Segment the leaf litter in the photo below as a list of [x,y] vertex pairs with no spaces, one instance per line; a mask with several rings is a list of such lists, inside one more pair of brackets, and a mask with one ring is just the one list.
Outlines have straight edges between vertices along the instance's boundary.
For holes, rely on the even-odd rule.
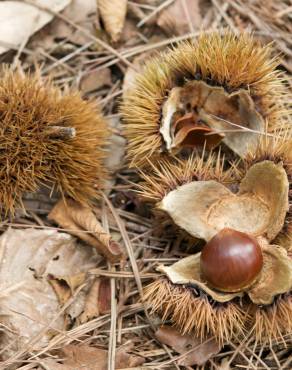
[[[3,220],[1,226],[3,233],[0,240],[1,252],[1,361],[0,368],[10,369],[107,369],[135,367],[153,369],[189,369],[197,363],[209,369],[226,369],[238,367],[248,369],[291,369],[292,340],[287,348],[276,342],[263,348],[246,337],[239,346],[231,343],[220,350],[208,345],[203,354],[195,350],[185,354],[189,342],[196,349],[195,338],[185,338],[175,332],[158,342],[154,336],[162,322],[156,317],[150,318],[139,298],[139,290],[157,276],[155,269],[159,263],[171,264],[190,253],[195,247],[173,230],[166,219],[162,227],[152,220],[148,211],[131,191],[133,182],[138,182],[137,174],[125,166],[123,147],[124,140],[115,140],[109,150],[118,152],[111,170],[112,176],[107,194],[112,210],[103,202],[86,213],[91,221],[75,223],[72,213],[64,214],[67,225],[47,219],[57,202],[46,192],[25,195],[26,212],[18,211],[14,220]],[[228,27],[238,32],[249,28],[264,44],[274,40],[275,52],[281,54],[282,67],[291,73],[290,35],[292,31],[289,2],[255,1],[193,1],[143,0],[125,1],[117,13],[111,1],[112,14],[98,9],[100,0],[45,1],[2,1],[0,6],[9,10],[1,11],[2,23],[1,52],[15,50],[4,55],[10,63],[21,63],[25,70],[33,70],[36,64],[41,65],[42,76],[49,76],[59,87],[69,86],[80,89],[87,99],[100,101],[109,120],[115,120],[120,128],[118,106],[119,99],[148,57],[178,41],[198,36],[198,29],[208,30]],[[91,222],[98,225],[115,237],[130,256],[111,264],[98,253],[107,249],[109,238],[102,243],[97,239]],[[4,14],[13,14],[13,33],[11,19],[5,21]],[[18,11],[29,5],[30,12]],[[110,320],[115,317],[115,325],[110,325]]]

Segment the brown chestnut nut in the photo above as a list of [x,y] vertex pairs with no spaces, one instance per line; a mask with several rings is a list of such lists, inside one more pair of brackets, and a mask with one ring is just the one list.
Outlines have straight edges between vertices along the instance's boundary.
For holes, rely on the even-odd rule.
[[213,288],[226,292],[233,292],[240,291],[252,285],[258,277],[263,265],[263,258],[261,248],[256,239],[249,235],[229,228],[224,228],[209,241],[203,248],[201,255],[200,263],[202,275]]

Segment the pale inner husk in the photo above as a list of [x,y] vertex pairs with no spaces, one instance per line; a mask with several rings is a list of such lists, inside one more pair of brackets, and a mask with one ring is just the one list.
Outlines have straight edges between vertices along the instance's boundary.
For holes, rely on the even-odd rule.
[[288,257],[287,252],[284,248],[274,245],[270,245],[263,248],[263,256],[264,260],[263,267],[260,278],[254,286],[249,289],[248,294],[250,298],[255,304],[261,305],[267,305],[272,303],[275,296],[281,294],[288,292],[292,289],[292,259]]
[[256,236],[263,236],[269,241],[275,238],[282,228],[289,205],[288,196],[289,184],[286,172],[281,164],[275,164],[270,161],[263,161],[252,166],[247,173],[240,186],[239,192],[235,195],[226,187],[215,181],[195,181],[181,186],[167,194],[160,203],[158,207],[168,213],[176,224],[193,236],[208,241],[219,231],[227,227]]
[[160,265],[157,270],[165,274],[173,284],[178,284],[182,285],[186,284],[190,284],[201,289],[209,295],[215,300],[219,302],[227,302],[231,300],[236,297],[240,297],[244,294],[240,292],[230,293],[218,292],[207,286],[206,282],[202,278],[200,272],[200,252],[182,259],[171,266],[166,266]]
[[[263,118],[256,110],[254,103],[249,94],[246,90],[241,90],[228,94],[223,87],[214,87],[209,85],[202,81],[191,81],[186,83],[184,87],[176,87],[172,89],[168,98],[163,105],[162,110],[162,117],[160,131],[163,137],[167,150],[171,151],[176,148],[177,142],[173,128],[177,120],[186,114],[190,113],[194,113],[197,122],[194,125],[204,124],[213,130],[213,134],[222,135],[223,141],[229,148],[242,157],[246,155],[249,149],[256,146],[260,138],[259,134],[265,132],[265,124]],[[206,136],[207,143],[210,136]],[[191,136],[196,134],[190,131]]]
[[168,213],[176,224],[187,231],[190,234],[200,239],[209,240],[218,232],[215,226],[208,223],[207,217],[211,207],[213,207],[223,199],[235,199],[235,195],[223,185],[215,181],[196,181],[181,186],[167,194],[159,205],[160,208]]
[[262,248],[264,262],[262,270],[258,278],[252,287],[244,289],[243,291],[234,293],[228,293],[220,292],[208,286],[207,282],[202,278],[200,271],[200,253],[195,254],[182,259],[171,266],[159,266],[158,270],[167,276],[170,281],[174,284],[183,285],[190,285],[198,288],[205,292],[213,299],[218,302],[227,302],[237,297],[242,297],[245,292],[248,294],[252,302],[259,305],[267,305],[272,303],[275,296],[290,291],[292,287],[292,260],[288,257],[287,252],[284,248],[274,245],[270,245]]
[[269,209],[270,215],[268,224],[266,228],[266,238],[269,240],[273,240],[282,229],[285,219],[286,214],[289,209],[289,182],[286,171],[283,167],[282,163],[276,164],[271,161],[263,161],[252,166],[240,184],[239,195],[251,194],[253,193],[258,199],[262,199]]

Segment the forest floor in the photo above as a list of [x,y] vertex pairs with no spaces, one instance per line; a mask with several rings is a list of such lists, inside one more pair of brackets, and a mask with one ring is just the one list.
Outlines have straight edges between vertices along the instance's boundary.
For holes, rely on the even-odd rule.
[[[52,328],[49,323],[31,331],[29,340],[25,342],[19,339],[23,330],[30,330],[26,311],[19,314],[25,318],[24,322],[17,322],[18,327],[7,336],[10,342],[2,342],[0,369],[32,369],[55,370],[90,369],[94,370],[113,369],[215,369],[219,370],[240,369],[292,369],[292,339],[288,348],[279,343],[265,346],[257,346],[249,336],[240,345],[230,343],[217,351],[205,344],[191,344],[191,350],[179,352],[158,340],[155,334],[161,324],[159,318],[150,314],[141,301],[144,287],[159,275],[154,268],[160,263],[170,264],[190,252],[188,242],[165,224],[158,223],[133,190],[133,183],[138,181],[138,174],[127,167],[125,156],[125,139],[122,134],[121,121],[118,107],[123,95],[147,58],[181,41],[197,37],[202,29],[207,31],[228,28],[237,33],[246,30],[250,31],[263,43],[273,42],[275,55],[280,55],[282,69],[291,75],[292,71],[292,5],[291,1],[253,0],[120,0],[118,9],[113,0],[112,14],[107,14],[108,20],[101,16],[96,7],[101,0],[64,0],[65,9],[52,6],[57,1],[19,1],[22,5],[31,3],[35,10],[50,15],[50,21],[36,32],[31,27],[27,34],[23,31],[31,20],[24,12],[17,13],[14,32],[20,37],[13,42],[5,37],[4,21],[0,27],[1,62],[10,64],[16,68],[20,65],[24,71],[39,69],[42,76],[50,78],[61,90],[67,86],[80,91],[85,99],[93,99],[100,105],[113,130],[109,165],[113,173],[104,200],[95,211],[102,223],[125,248],[128,258],[120,264],[111,265],[103,258],[88,250],[92,262],[86,261],[84,254],[71,251],[63,263],[84,263],[73,275],[84,274],[78,284],[64,278],[62,295],[63,303],[52,322],[62,315],[67,327],[48,337],[41,346],[42,338]],[[24,201],[27,212],[18,211],[14,220],[7,220],[0,225],[3,232],[9,227],[28,233],[34,231],[45,230],[49,232],[62,231],[46,217],[57,200],[43,192],[26,195]],[[109,21],[123,29],[119,37],[106,31],[103,25]],[[100,307],[87,311],[88,315],[82,316],[78,310],[79,303],[88,306],[93,302]],[[204,353],[198,361],[205,364],[200,366],[191,361],[189,355],[200,350]],[[127,11],[125,19],[120,9],[127,3]],[[20,240],[30,239],[29,234],[19,234]],[[7,334],[8,328],[3,325],[1,331]],[[14,261],[16,267],[23,262]],[[34,22],[40,22],[37,15]]]

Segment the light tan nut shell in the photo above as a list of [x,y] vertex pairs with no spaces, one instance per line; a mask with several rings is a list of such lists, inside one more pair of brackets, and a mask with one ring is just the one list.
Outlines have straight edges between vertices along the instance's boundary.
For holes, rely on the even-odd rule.
[[270,241],[281,231],[289,205],[288,198],[289,183],[286,172],[281,164],[276,164],[270,161],[263,161],[252,166],[241,183],[239,192],[235,195],[226,187],[215,181],[196,181],[183,185],[168,193],[158,205],[159,208],[167,212],[176,224],[193,236],[208,241],[218,232],[226,227],[250,234],[256,237],[263,236]]
[[288,196],[289,192],[289,183],[287,174],[282,164],[276,164],[271,161],[263,161],[252,166],[247,173],[240,186],[239,195],[251,194],[252,193],[257,197],[263,200],[268,207],[269,208],[270,216],[269,222],[266,229],[266,236],[268,240],[274,239],[281,230],[283,226],[286,214],[289,209],[289,200]]
[[292,259],[287,256],[287,251],[281,247],[273,245],[270,245],[263,248],[263,255],[264,261],[260,279],[258,281],[253,287],[249,289],[248,294],[253,303],[260,305],[267,305],[272,303],[275,296],[281,294],[288,292],[292,289]]

